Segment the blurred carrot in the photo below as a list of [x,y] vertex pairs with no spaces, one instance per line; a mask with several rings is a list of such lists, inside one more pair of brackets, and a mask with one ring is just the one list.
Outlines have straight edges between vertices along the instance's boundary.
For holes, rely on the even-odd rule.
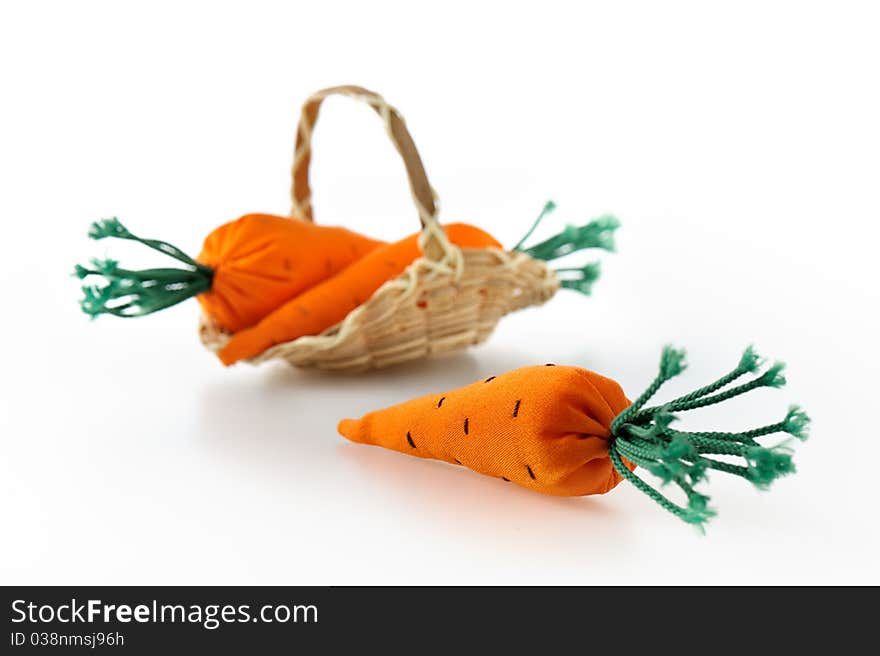
[[101,277],[105,284],[99,286],[92,283],[84,285],[83,310],[90,315],[109,314],[124,317],[140,316],[167,308],[195,295],[206,313],[226,331],[235,332],[253,325],[276,308],[308,288],[332,276],[383,243],[342,228],[320,226],[298,219],[260,214],[250,214],[221,226],[207,236],[201,254],[195,260],[167,242],[140,238],[130,232],[115,218],[93,224],[89,234],[94,239],[113,237],[137,241],[178,260],[185,268],[150,269],[137,271],[121,269],[114,260],[94,260],[94,268],[76,267],[79,278]]
[[[275,344],[290,341],[302,336],[317,334],[341,321],[353,310],[369,299],[383,283],[401,274],[421,253],[418,243],[418,233],[401,240],[381,246],[329,279],[309,289],[272,312],[254,326],[234,334],[218,354],[223,364],[230,365],[242,359],[254,357]],[[488,233],[468,224],[450,224],[444,226],[448,239],[457,246],[468,248],[501,248],[500,244]]]

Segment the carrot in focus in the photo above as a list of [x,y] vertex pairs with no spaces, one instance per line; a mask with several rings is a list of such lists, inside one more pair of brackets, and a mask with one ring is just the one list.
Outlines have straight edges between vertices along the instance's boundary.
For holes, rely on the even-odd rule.
[[[368,414],[358,420],[344,419],[337,430],[351,441],[380,446],[407,454],[449,462],[550,495],[586,495],[607,493],[624,478],[682,520],[699,526],[715,513],[707,507],[708,497],[693,489],[712,470],[737,475],[764,489],[776,478],[794,471],[790,449],[784,444],[763,448],[756,438],[781,432],[805,440],[809,417],[794,405],[781,422],[742,432],[686,432],[671,428],[675,414],[722,402],[759,387],[781,387],[785,382],[779,362],[742,385],[729,386],[741,377],[758,371],[762,363],[749,347],[734,370],[714,382],[662,405],[647,407],[647,403],[661,385],[684,370],[684,353],[667,347],[661,359],[660,373],[644,393],[631,404],[617,382],[581,368],[550,365],[524,368],[486,379],[454,391],[430,395]],[[677,505],[634,473],[636,465],[680,488],[687,500],[686,506]],[[715,459],[716,454],[740,459],[739,463]]]
[[352,441],[381,446],[408,454],[462,465],[485,475],[508,480],[527,488],[547,494],[564,496],[598,494],[609,491],[622,480],[609,460],[607,445],[612,420],[630,404],[619,385],[614,381],[583,369],[567,366],[534,366],[519,369],[483,380],[453,391],[430,395],[366,415],[360,420],[342,420],[338,431]]
[[[332,277],[297,296],[262,319],[257,325],[236,333],[217,354],[225,366],[258,355],[275,344],[291,341],[305,335],[315,335],[343,320],[350,312],[368,300],[385,282],[402,274],[407,267],[422,254],[418,244],[418,233],[401,240],[381,246]],[[465,224],[451,224],[444,226],[449,242],[464,248],[500,248],[501,246],[492,236],[476,227]]]
[[342,228],[318,226],[304,220],[261,214],[250,214],[221,226],[207,236],[201,254],[195,260],[167,242],[136,237],[114,218],[93,224],[89,234],[94,239],[113,237],[136,241],[181,261],[185,268],[134,270],[121,269],[114,260],[93,260],[95,268],[77,267],[76,274],[81,278],[101,275],[106,285],[84,285],[83,310],[90,315],[109,314],[125,317],[139,316],[167,308],[195,295],[206,313],[226,331],[235,332],[253,325],[272,311],[304,290],[332,276],[383,243]]

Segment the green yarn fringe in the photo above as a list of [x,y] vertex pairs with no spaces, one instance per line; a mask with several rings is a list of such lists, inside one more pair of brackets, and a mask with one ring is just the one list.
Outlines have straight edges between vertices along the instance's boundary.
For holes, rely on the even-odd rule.
[[[666,347],[662,353],[659,373],[642,395],[612,421],[609,450],[611,461],[618,473],[672,514],[701,528],[715,513],[708,505],[709,497],[695,490],[694,486],[706,480],[708,471],[713,470],[742,477],[761,489],[766,489],[776,478],[795,472],[789,440],[770,447],[761,446],[755,438],[782,433],[800,440],[807,439],[810,418],[797,406],[791,406],[783,419],[776,423],[740,432],[696,432],[675,430],[671,427],[676,418],[675,413],[716,404],[761,387],[779,388],[785,384],[783,363],[776,363],[748,382],[721,390],[746,375],[758,372],[764,363],[749,346],[734,369],[714,382],[662,405],[644,407],[665,382],[681,373],[686,368],[684,351]],[[625,466],[624,458],[657,476],[663,485],[676,484],[688,498],[686,507],[676,504]],[[726,456],[739,462],[719,460],[708,456]]]
[[[610,252],[614,251],[614,232],[620,225],[617,219],[610,215],[601,216],[585,225],[579,226],[569,225],[560,233],[533,246],[525,247],[525,243],[544,219],[557,208],[553,201],[548,201],[531,227],[513,249],[537,259],[549,262],[573,253],[592,248],[599,248]],[[562,288],[575,290],[587,295],[591,293],[592,285],[599,277],[600,267],[598,262],[592,262],[582,267],[554,269],[559,275]]]
[[197,262],[178,248],[163,241],[141,238],[133,234],[114,217],[93,223],[88,234],[91,239],[100,240],[109,237],[136,241],[184,263],[185,268],[162,268],[138,270],[121,269],[117,261],[109,259],[91,259],[91,267],[76,265],[73,275],[84,281],[82,288],[84,296],[80,302],[82,311],[94,318],[103,313],[121,317],[141,316],[167,308],[211,289],[213,270]]

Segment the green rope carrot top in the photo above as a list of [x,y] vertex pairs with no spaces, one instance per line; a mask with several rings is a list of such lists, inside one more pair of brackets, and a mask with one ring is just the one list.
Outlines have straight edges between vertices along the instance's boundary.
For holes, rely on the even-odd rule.
[[[122,269],[116,259],[91,259],[92,268],[76,265],[74,275],[84,281],[82,288],[84,296],[80,302],[83,312],[93,317],[103,314],[108,314],[120,317],[135,317],[155,312],[174,305],[209,290],[212,285],[213,269],[197,262],[178,248],[164,241],[142,238],[133,234],[114,217],[93,223],[89,231],[89,237],[95,240],[114,238],[136,241],[177,260],[183,264],[184,268],[158,268],[139,270]],[[95,279],[104,284],[96,284]]]
[[[763,362],[749,346],[733,370],[712,383],[661,405],[646,407],[647,403],[665,382],[678,375],[685,369],[684,352],[667,346],[662,353],[659,373],[644,393],[614,419],[611,426],[610,457],[616,471],[667,510],[687,522],[700,526],[716,513],[708,507],[709,498],[694,489],[695,485],[707,479],[707,471],[713,470],[738,476],[765,490],[775,478],[795,472],[789,440],[770,447],[758,445],[757,438],[780,433],[802,440],[806,438],[810,419],[798,406],[792,406],[780,422],[741,432],[692,432],[675,430],[672,425],[678,413],[717,404],[762,387],[778,388],[784,386],[783,364],[777,362],[749,381],[732,387],[727,387],[747,374],[759,372]],[[663,485],[673,483],[683,491],[687,499],[687,506],[679,506],[659,491],[649,485],[626,466],[622,457],[661,478]],[[708,456],[729,457],[733,462],[720,460]]]
[[[553,201],[548,201],[531,227],[519,242],[511,250],[522,252],[538,260],[552,261],[582,250],[597,248],[611,252],[614,252],[614,232],[620,225],[619,221],[611,215],[603,215],[582,226],[567,225],[562,232],[530,247],[524,247],[525,243],[544,219],[557,208]],[[598,279],[600,272],[599,262],[592,262],[580,267],[562,267],[554,269],[560,276],[561,287],[581,292],[588,296],[591,292],[593,283]]]

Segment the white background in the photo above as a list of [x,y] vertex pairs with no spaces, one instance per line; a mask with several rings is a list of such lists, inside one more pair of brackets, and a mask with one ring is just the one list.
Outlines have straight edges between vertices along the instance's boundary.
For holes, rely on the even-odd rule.
[[[878,302],[877,245],[880,210],[879,17],[870,2],[464,3],[236,3],[4,2],[0,11],[0,183],[2,316],[0,506],[0,582],[37,584],[750,583],[880,583],[877,468]],[[610,210],[622,220],[617,254],[604,258],[604,274],[590,300],[566,291],[547,304],[506,318],[488,344],[452,358],[353,377],[295,370],[281,364],[225,369],[197,342],[195,301],[140,320],[87,319],[78,311],[78,283],[68,275],[74,262],[111,252],[129,262],[155,261],[125,244],[86,241],[88,223],[116,214],[134,231],[168,240],[195,254],[209,230],[248,211],[286,213],[289,163],[299,105],[309,92],[341,82],[376,88],[404,112],[443,203],[442,219],[473,221],[512,246],[548,197],[560,205],[543,234]],[[797,450],[798,473],[763,493],[716,474],[709,489],[719,513],[703,538],[625,484],[602,498],[549,498],[458,468],[348,443],[334,431],[338,419],[525,365],[549,361],[580,365],[609,374],[635,397],[654,375],[660,348],[668,342],[688,347],[691,368],[666,394],[705,383],[731,368],[746,344],[789,363],[789,387],[753,394],[693,418],[693,426],[730,430],[775,421],[791,401],[802,403],[815,419],[812,438]],[[346,99],[329,100],[316,134],[313,176],[317,219],[393,240],[417,229],[401,166],[373,112]]]

